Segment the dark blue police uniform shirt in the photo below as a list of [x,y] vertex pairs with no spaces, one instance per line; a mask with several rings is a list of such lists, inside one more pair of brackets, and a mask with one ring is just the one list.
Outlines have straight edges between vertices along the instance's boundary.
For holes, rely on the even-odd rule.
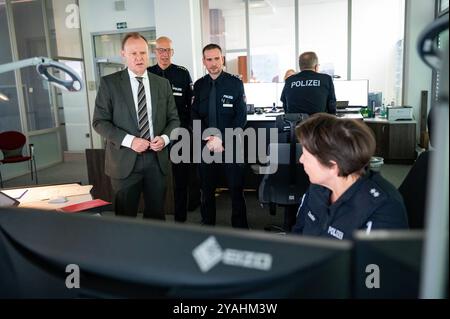
[[310,115],[315,113],[324,112],[332,114],[336,114],[336,100],[333,81],[330,75],[315,72],[310,70],[305,70],[286,79],[285,85],[282,92],[281,100],[286,113],[305,113]]
[[[225,128],[244,128],[246,124],[247,116],[243,82],[237,77],[223,71],[216,80],[216,103],[217,127],[224,137],[225,132]],[[192,108],[192,120],[201,120],[202,132],[206,129],[210,127],[208,118],[209,110],[209,97],[212,79],[208,73],[194,83],[194,98]]]
[[179,118],[180,118],[181,126],[186,128],[191,126],[191,113],[192,95],[193,97],[192,89],[193,83],[189,71],[184,67],[172,64],[164,70],[160,68],[158,64],[148,68],[148,71],[159,76],[166,78],[170,83],[172,87],[174,97],[178,112]]
[[297,216],[297,221],[293,229],[294,233],[306,235],[326,237],[338,239],[351,239],[354,231],[360,229],[393,229],[408,229],[407,213],[401,195],[394,186],[387,181],[377,172],[369,171],[357,181],[334,203],[330,205],[330,190],[322,186],[312,184],[303,197]]

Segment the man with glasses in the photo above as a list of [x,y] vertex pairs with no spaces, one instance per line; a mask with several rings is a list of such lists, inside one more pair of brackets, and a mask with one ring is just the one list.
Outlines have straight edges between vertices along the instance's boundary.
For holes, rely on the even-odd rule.
[[[172,45],[172,41],[169,37],[161,36],[156,41],[156,45],[155,52],[157,64],[148,68],[148,71],[165,78],[170,81],[182,128],[192,131],[191,115],[192,93],[192,80],[188,70],[184,67],[173,64],[172,59],[174,52]],[[187,218],[187,209],[194,210],[200,203],[200,192],[196,176],[195,167],[190,163],[185,163],[181,162],[176,164],[172,162],[172,169],[174,178],[175,214],[174,219],[178,222],[185,222]]]

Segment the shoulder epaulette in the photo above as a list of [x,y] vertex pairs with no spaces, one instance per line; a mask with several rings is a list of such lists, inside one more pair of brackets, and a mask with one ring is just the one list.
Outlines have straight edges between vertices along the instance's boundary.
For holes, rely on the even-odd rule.
[[182,70],[188,72],[188,71],[185,67],[177,65],[177,68]]

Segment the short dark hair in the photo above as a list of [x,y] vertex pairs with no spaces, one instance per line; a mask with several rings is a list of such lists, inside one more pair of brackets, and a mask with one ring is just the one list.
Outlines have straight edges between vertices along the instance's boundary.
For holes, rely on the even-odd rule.
[[122,41],[122,49],[123,51],[126,43],[130,38],[135,39],[139,39],[139,38],[143,39],[146,43],[148,43],[147,39],[144,36],[137,32],[131,32],[126,34]]
[[300,70],[311,69],[313,69],[318,63],[318,58],[317,53],[309,51],[311,52],[306,52],[302,53],[299,57],[299,64]]
[[202,51],[203,57],[205,52],[206,51],[217,49],[222,53],[222,50],[220,46],[216,44],[211,43],[211,44],[206,45],[203,49]]
[[297,136],[303,148],[316,157],[321,164],[327,167],[332,167],[331,161],[336,162],[339,170],[339,176],[345,177],[354,173],[363,175],[375,151],[376,143],[373,132],[363,121],[352,119],[341,119],[329,114],[323,113],[316,113],[296,127]]

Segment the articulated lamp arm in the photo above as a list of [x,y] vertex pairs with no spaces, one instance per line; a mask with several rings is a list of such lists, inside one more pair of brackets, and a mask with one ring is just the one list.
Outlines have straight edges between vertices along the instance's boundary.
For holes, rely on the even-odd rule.
[[[44,57],[36,57],[28,59],[0,65],[0,74],[3,73],[30,66],[36,66],[37,71],[43,79],[47,81],[51,84],[63,89],[74,92],[82,90],[82,82],[80,78],[73,69],[60,63],[48,58]],[[51,68],[63,71],[70,76],[70,80],[64,80],[54,76],[49,72]]]

